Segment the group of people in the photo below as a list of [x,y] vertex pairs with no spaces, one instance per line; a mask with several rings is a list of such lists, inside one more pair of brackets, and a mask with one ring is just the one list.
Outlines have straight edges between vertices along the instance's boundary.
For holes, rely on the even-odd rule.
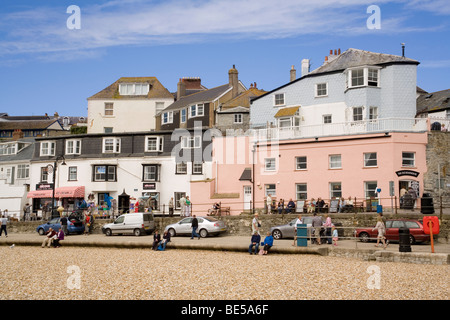
[[[254,254],[267,255],[268,252],[273,245],[274,239],[270,232],[268,232],[263,242],[261,242],[260,227],[261,229],[261,222],[259,219],[259,214],[256,212],[252,221],[252,235],[251,240],[248,251],[250,255]],[[259,247],[262,246],[262,248]]]
[[[191,216],[192,212],[192,203],[189,198],[189,196],[182,196],[179,200],[180,208],[181,210],[180,215],[183,216],[187,217]],[[169,213],[170,211],[170,205],[169,207]]]
[[61,228],[56,231],[52,229],[54,228],[49,228],[49,229],[46,234],[41,246],[43,249],[46,245],[50,248],[52,246],[55,248],[59,248],[61,245],[60,241],[64,240],[65,234],[62,228]]
[[164,231],[162,240],[158,230],[155,230],[155,232],[153,238],[152,250],[157,251],[163,251],[165,250],[167,245],[170,240],[171,237],[169,232],[168,231]]
[[[312,227],[313,233],[311,237],[311,242],[320,245],[323,243],[321,238],[323,229],[325,232],[325,240],[327,244],[332,244],[337,247],[338,237],[338,232],[331,220],[330,216],[326,214],[325,217],[325,221],[323,221],[322,217],[318,216],[316,212],[313,212]],[[299,215],[295,223],[294,227],[295,233],[293,246],[297,245],[296,244],[297,236],[297,224],[303,224],[302,216]]]
[[[288,214],[292,212],[295,212],[296,207],[295,203],[291,198],[286,205],[284,199],[280,199],[278,202],[277,207],[278,214],[282,214],[283,212],[283,211]],[[268,214],[272,212],[268,210]]]

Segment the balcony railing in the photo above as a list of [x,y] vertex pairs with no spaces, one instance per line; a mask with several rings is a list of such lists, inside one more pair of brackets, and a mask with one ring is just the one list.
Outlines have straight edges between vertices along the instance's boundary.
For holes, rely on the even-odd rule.
[[381,118],[383,119],[358,121],[341,123],[337,123],[314,125],[294,127],[260,129],[254,131],[255,137],[259,140],[279,140],[305,138],[311,138],[329,136],[354,135],[359,134],[381,133],[390,132],[426,132],[428,129],[426,118]]

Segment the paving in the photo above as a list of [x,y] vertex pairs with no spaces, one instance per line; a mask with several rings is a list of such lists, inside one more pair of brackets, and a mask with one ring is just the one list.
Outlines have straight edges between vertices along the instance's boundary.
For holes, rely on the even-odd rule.
[[[385,259],[389,256],[393,262],[399,256],[406,262],[430,264],[450,264],[450,244],[446,242],[435,242],[433,254],[430,243],[411,245],[411,252],[399,252],[399,243],[390,243],[387,248],[375,247],[375,242],[364,243],[352,240],[339,240],[337,246],[326,244],[319,245],[308,242],[307,247],[295,247],[293,239],[274,240],[274,246],[270,249],[270,254],[313,254],[325,256],[336,256],[357,257],[365,259]],[[172,238],[167,250],[181,249],[230,251],[239,252],[247,252],[251,237],[240,236],[222,235],[220,236],[195,239],[178,236]],[[151,235],[137,237],[132,235],[114,235],[109,237],[102,234],[92,234],[88,235],[70,235],[62,242],[64,246],[92,247],[97,248],[105,247],[110,248],[151,248],[153,239]],[[31,246],[40,246],[45,238],[35,233],[10,233],[7,238],[3,235],[0,239],[0,245]],[[414,261],[419,258],[420,262]]]

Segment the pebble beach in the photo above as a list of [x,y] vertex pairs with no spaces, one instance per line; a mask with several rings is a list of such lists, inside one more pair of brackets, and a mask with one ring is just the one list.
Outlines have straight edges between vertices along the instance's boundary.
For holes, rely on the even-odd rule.
[[365,300],[415,299],[426,300],[449,300],[449,265],[424,265],[384,262],[378,263],[345,258],[295,254],[277,254],[262,256],[236,252],[192,250],[169,250],[162,252],[145,249],[92,248],[74,247],[58,248],[18,247],[0,247],[0,300],[207,300],[313,300],[317,299],[334,300],[360,299]]

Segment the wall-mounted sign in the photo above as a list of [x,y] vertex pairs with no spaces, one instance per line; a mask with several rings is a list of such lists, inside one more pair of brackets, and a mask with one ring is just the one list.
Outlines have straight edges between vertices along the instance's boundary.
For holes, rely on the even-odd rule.
[[400,171],[396,171],[397,176],[408,176],[419,177],[417,176],[421,173],[411,170],[398,170]]
[[156,188],[156,183],[143,183],[143,189],[146,190],[155,190]]
[[39,183],[41,184],[36,184],[36,191],[41,190],[52,190],[53,188],[53,183]]

